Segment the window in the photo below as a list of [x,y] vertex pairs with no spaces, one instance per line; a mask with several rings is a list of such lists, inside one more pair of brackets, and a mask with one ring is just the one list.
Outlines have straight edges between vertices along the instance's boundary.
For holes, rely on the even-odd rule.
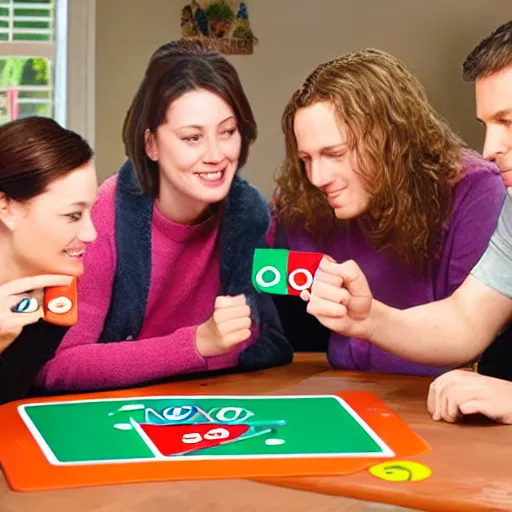
[[96,0],[0,0],[0,124],[15,117],[33,114],[53,116],[60,124],[82,134],[94,147],[95,106],[95,38]]
[[65,95],[65,82],[59,78],[59,72],[57,45],[59,34],[57,23],[59,10],[67,7],[67,0],[0,0],[0,123],[32,115],[39,115],[60,118],[58,105],[64,103],[58,100],[60,95]]

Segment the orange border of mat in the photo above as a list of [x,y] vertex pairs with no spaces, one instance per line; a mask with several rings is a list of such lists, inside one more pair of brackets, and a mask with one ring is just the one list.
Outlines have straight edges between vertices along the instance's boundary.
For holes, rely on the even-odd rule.
[[[414,457],[430,451],[430,446],[410,429],[408,425],[394,413],[373,393],[354,391],[333,393],[347,402],[396,454],[394,458],[306,458],[199,461],[155,461],[89,465],[85,466],[54,466],[49,463],[16,410],[19,405],[44,402],[137,397],[146,396],[179,395],[202,396],[179,387],[163,389],[159,386],[112,392],[94,393],[34,399],[9,403],[0,407],[0,422],[2,433],[0,440],[0,458],[6,479],[14,491],[36,491],[54,489],[143,482],[224,478],[253,478],[298,476],[342,475],[358,471],[380,462],[406,457]],[[271,396],[293,396],[293,394],[277,393]]]

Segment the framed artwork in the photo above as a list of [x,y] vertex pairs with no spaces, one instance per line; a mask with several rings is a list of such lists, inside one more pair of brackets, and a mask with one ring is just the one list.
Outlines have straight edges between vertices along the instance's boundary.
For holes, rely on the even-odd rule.
[[191,2],[184,5],[181,11],[181,20],[182,38],[186,40],[197,41],[204,46],[215,49],[225,54],[252,54],[257,40],[250,26],[248,8],[245,1],[220,0],[191,0]]

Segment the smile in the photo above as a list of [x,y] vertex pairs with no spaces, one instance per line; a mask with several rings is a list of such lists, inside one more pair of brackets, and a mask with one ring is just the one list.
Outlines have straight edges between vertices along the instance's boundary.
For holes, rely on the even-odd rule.
[[225,169],[221,170],[213,171],[201,173],[196,173],[194,174],[200,178],[203,182],[210,184],[218,184],[222,182],[225,174]]
[[65,253],[72,258],[81,258],[85,253],[85,249],[67,249],[69,250],[64,250]]
[[344,188],[342,188],[335,191],[329,192],[325,192],[326,198],[327,196],[328,201],[332,201],[334,200],[344,191],[346,187]]
[[215,181],[221,178],[223,173],[222,171],[217,171],[215,172],[201,173],[199,174],[201,178],[213,181]]

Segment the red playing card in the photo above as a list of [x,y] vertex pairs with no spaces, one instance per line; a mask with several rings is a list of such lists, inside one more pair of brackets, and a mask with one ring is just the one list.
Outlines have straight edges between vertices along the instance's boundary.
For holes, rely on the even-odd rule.
[[288,257],[288,294],[299,296],[302,290],[310,290],[312,285],[315,273],[324,255],[320,253],[300,252],[290,251]]
[[139,424],[142,429],[162,455],[166,456],[179,455],[198,450],[215,447],[225,443],[233,441],[248,431],[249,426],[245,424],[230,424],[205,423],[201,424]]
[[63,326],[72,326],[76,324],[78,320],[77,297],[77,279],[73,278],[71,284],[68,286],[49,287],[44,290],[44,298],[43,302],[44,320],[50,323]]

